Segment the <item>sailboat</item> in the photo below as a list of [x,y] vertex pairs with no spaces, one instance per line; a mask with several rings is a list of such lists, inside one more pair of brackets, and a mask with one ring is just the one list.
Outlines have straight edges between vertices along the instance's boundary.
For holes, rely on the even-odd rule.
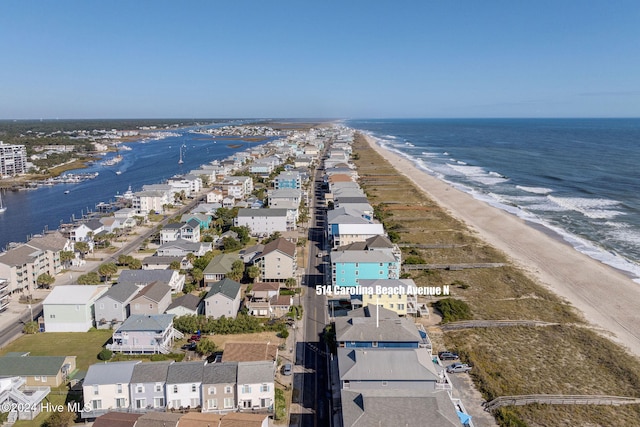
[[0,195],[0,213],[2,213],[6,211],[7,209],[3,204],[2,197],[1,193]]
[[182,150],[183,146],[181,146],[180,149],[180,157],[178,163],[179,164],[183,164],[184,162],[182,156]]

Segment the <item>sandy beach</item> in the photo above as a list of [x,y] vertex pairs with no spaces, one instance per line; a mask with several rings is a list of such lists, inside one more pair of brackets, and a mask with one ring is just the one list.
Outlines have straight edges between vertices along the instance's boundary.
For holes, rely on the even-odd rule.
[[640,357],[640,286],[622,273],[585,255],[580,253],[564,242],[529,225],[520,218],[491,206],[461,191],[415,167],[412,162],[379,146],[372,138],[365,135],[367,142],[400,173],[406,176],[431,199],[464,223],[484,241],[505,253],[512,261],[549,289],[565,299],[583,314],[586,321],[593,325],[594,329],[610,337],[636,355]]

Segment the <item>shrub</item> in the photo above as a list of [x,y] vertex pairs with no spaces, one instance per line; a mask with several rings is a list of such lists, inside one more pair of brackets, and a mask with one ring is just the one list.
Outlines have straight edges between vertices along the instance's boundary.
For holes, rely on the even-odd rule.
[[104,348],[98,355],[98,359],[101,360],[106,361],[111,359],[113,355],[113,352],[110,350],[106,348]]
[[468,320],[472,318],[470,307],[463,301],[452,298],[446,298],[435,302],[434,307],[440,311],[443,317],[442,323],[444,323],[461,320]]

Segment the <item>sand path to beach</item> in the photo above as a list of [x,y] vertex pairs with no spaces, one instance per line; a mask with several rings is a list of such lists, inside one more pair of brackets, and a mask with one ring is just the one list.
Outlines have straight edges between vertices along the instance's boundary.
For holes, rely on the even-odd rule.
[[566,300],[583,313],[585,319],[601,332],[609,336],[636,355],[640,357],[640,286],[622,273],[577,251],[567,244],[529,225],[520,218],[485,203],[416,168],[411,161],[381,147],[370,137],[365,135],[369,145],[390,162],[396,170],[409,178],[433,200],[455,217],[462,221],[483,240],[506,254],[510,259],[544,285]]

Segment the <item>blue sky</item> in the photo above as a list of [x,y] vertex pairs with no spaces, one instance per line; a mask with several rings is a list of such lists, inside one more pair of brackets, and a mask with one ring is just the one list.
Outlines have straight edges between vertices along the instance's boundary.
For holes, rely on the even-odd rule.
[[640,117],[640,3],[636,1],[449,1],[228,1],[13,1],[0,1],[0,118],[12,118],[273,117],[325,117],[348,118],[410,117]]

